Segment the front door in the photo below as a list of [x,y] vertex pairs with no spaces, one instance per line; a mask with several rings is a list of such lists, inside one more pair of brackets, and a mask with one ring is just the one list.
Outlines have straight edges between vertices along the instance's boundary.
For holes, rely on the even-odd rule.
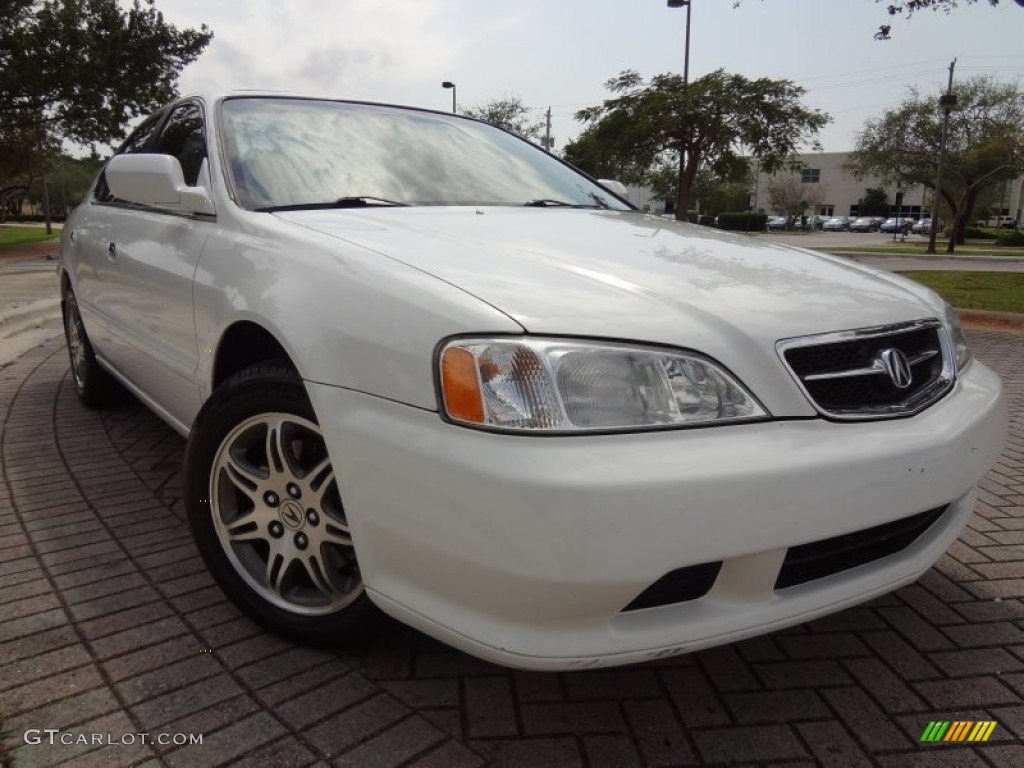
[[[94,261],[102,265],[100,280],[103,303],[101,311],[109,326],[109,343],[104,351],[107,362],[131,383],[145,392],[167,415],[188,429],[200,405],[197,375],[199,356],[195,333],[192,284],[203,247],[216,224],[212,217],[178,213],[149,207],[110,204],[102,230],[93,232],[90,241]],[[205,137],[201,104],[192,101],[177,105],[170,113],[147,152],[177,156],[187,184],[195,185],[204,170],[204,184],[209,186],[205,163]]]

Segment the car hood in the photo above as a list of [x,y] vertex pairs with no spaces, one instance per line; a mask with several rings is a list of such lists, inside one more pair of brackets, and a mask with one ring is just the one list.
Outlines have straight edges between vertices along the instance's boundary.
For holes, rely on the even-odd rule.
[[297,211],[277,213],[282,219],[375,251],[424,271],[465,290],[510,316],[531,333],[588,335],[697,346],[707,333],[741,333],[772,345],[781,338],[892,323],[941,315],[923,291],[911,293],[902,279],[838,258],[774,243],[764,237],[733,234],[634,212],[496,207],[428,207],[337,211]]
[[774,416],[812,416],[815,411],[795,386],[775,349],[779,339],[942,316],[940,303],[927,289],[891,274],[865,268],[850,261],[777,244],[762,237],[733,234],[632,212],[507,207],[403,208],[361,210],[280,212],[280,218],[415,267],[471,294],[509,316],[531,334],[601,338],[663,344],[695,350],[718,361],[749,385]]

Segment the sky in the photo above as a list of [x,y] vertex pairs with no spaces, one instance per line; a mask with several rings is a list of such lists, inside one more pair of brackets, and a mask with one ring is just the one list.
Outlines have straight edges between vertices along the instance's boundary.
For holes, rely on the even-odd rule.
[[[683,70],[686,10],[668,8],[665,0],[278,0],[156,0],[166,19],[179,27],[207,25],[216,34],[207,51],[181,74],[181,93],[227,89],[283,90],[451,110],[452,91],[441,88],[442,80],[456,83],[459,106],[476,107],[506,95],[516,96],[540,118],[550,106],[556,150],[582,130],[572,114],[609,96],[603,83],[626,68],[646,76]],[[909,19],[888,17],[884,5],[871,0],[740,0],[692,0],[690,79],[720,68],[749,77],[787,78],[806,89],[805,104],[828,112],[834,120],[818,135],[825,151],[849,151],[865,121],[900,103],[912,85],[927,93],[944,90],[950,62],[955,58],[957,80],[988,73],[1004,80],[1024,80],[1024,0],[1004,0],[994,9],[986,1],[947,13],[925,11]],[[872,37],[882,23],[892,24],[892,39],[878,42]]]

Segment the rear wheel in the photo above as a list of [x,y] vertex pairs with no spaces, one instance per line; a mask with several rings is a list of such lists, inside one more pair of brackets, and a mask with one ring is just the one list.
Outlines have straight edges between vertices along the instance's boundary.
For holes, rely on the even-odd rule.
[[118,401],[123,393],[123,389],[97,362],[94,351],[85,329],[74,294],[68,292],[64,308],[64,328],[72,376],[78,397],[83,404],[91,408],[96,408]]
[[221,386],[205,406],[189,438],[185,463],[187,508],[192,531],[201,554],[221,588],[243,611],[271,630],[305,641],[337,643],[362,634],[375,623],[377,613],[366,596],[340,490],[322,434],[300,378],[293,370],[277,363],[248,368]]

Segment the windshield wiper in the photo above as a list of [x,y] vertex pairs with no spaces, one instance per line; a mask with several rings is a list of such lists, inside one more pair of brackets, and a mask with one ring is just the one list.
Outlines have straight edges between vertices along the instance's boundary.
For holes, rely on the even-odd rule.
[[333,207],[339,208],[356,207],[381,206],[406,206],[409,204],[384,198],[369,196],[346,196],[338,199],[333,203]]
[[594,208],[598,207],[597,205],[581,204],[577,204],[555,199],[534,199],[523,203],[523,207],[558,207],[581,208]]
[[407,206],[409,204],[384,198],[372,196],[345,196],[331,202],[304,203],[263,207],[254,209],[258,212],[271,212],[301,210],[343,209],[347,208]]

